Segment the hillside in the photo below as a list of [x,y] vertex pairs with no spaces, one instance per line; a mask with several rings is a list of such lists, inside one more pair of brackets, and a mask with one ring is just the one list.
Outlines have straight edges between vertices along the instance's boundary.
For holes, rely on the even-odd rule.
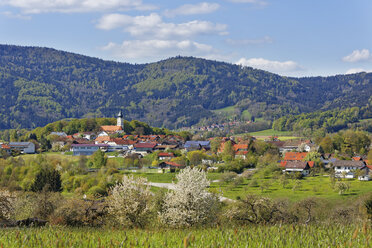
[[251,115],[268,119],[273,119],[288,114],[298,114],[308,112],[367,105],[372,91],[372,73],[364,73],[326,77],[288,78],[260,70],[226,63],[190,57],[177,57],[150,64],[137,65],[108,61],[47,48],[0,45],[0,129],[15,128],[32,128],[65,118],[98,117],[112,117],[121,109],[128,120],[137,119],[155,126],[172,128],[193,125],[202,119],[215,118],[216,113],[211,111],[233,106],[239,114]]

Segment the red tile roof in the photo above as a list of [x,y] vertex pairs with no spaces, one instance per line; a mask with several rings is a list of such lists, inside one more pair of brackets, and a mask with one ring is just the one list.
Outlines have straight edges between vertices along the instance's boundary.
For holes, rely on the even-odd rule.
[[249,145],[247,144],[235,144],[233,147],[235,151],[239,151],[240,149],[240,151],[244,150],[248,150]]
[[134,145],[136,148],[153,148],[158,144],[154,143],[138,143]]
[[95,141],[98,142],[110,141],[111,140],[110,136],[100,136],[96,138]]
[[362,158],[360,157],[353,157],[351,158],[355,161],[362,161]]
[[176,167],[185,167],[182,165],[178,164],[174,162],[163,162],[166,164]]
[[285,167],[287,163],[287,161],[280,161],[280,167]]
[[5,144],[2,144],[1,147],[3,149],[11,149],[11,147]]
[[172,153],[160,153],[159,152],[158,157],[174,157],[174,154]]
[[315,161],[308,161],[308,166],[309,164],[310,168],[313,168],[315,164]]
[[284,160],[291,161],[300,161],[304,159],[308,153],[306,152],[286,152],[284,158]]
[[101,130],[103,131],[110,132],[114,132],[123,130],[124,129],[120,126],[112,126],[114,125],[108,126],[109,125],[105,126],[101,126]]

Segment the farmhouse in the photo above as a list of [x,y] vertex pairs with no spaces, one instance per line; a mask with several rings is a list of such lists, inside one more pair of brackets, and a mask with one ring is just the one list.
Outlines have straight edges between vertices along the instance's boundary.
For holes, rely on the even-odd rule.
[[30,154],[35,153],[35,144],[31,142],[11,142],[7,145],[13,150],[17,150],[21,152],[21,153]]
[[206,150],[210,150],[210,141],[186,141],[184,147],[187,151],[200,150],[204,149]]
[[162,152],[158,154],[159,161],[160,160],[169,160],[175,157],[173,153],[166,153]]
[[166,162],[162,162],[159,164],[159,168],[163,171],[160,172],[166,171],[164,170],[169,170],[171,172],[175,172],[176,169],[182,169],[186,167],[183,165],[182,165],[172,162],[164,161]]
[[152,143],[144,142],[142,143],[138,143],[134,145],[134,147],[137,153],[138,152],[146,152],[151,153],[157,145],[156,143]]
[[285,169],[282,171],[285,173],[294,173],[299,172],[304,176],[308,175],[309,173],[310,167],[307,161],[285,161],[284,166]]
[[355,178],[355,171],[360,170],[367,168],[368,171],[368,169],[364,161],[344,160],[336,160],[333,164],[333,165],[335,172],[335,176],[338,177],[351,178]]

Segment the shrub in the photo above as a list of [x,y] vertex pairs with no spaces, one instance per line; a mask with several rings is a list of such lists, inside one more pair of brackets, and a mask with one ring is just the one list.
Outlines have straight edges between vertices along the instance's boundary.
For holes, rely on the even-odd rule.
[[248,195],[243,199],[241,199],[235,203],[231,205],[229,209],[226,212],[224,216],[231,220],[234,220],[242,224],[246,224],[251,223],[255,224],[264,223],[272,223],[276,219],[275,216],[280,212],[274,201],[269,198],[252,195]]
[[121,183],[118,184],[111,189],[109,196],[107,199],[108,211],[111,217],[113,217],[114,221],[122,225],[130,227],[144,227],[148,221],[151,216],[152,206],[152,196],[149,185],[147,185],[147,179],[140,177],[133,177],[133,175],[129,176],[124,175]]
[[178,181],[174,186],[174,190],[168,192],[165,197],[160,216],[163,223],[176,227],[187,226],[193,226],[199,224],[204,224],[210,222],[215,216],[218,208],[218,198],[205,190],[209,186],[209,182],[206,177],[206,173],[196,168],[192,168],[188,167],[180,172],[176,177]]
[[107,195],[107,194],[106,190],[99,186],[94,186],[90,188],[87,193],[91,195],[98,196],[103,196]]
[[344,182],[337,182],[335,185],[335,190],[337,190],[340,195],[344,194],[344,193],[350,189],[350,188],[349,184],[348,184]]
[[14,204],[15,196],[7,190],[0,190],[0,221],[3,220],[9,220],[14,213]]
[[105,209],[103,203],[96,201],[91,201],[73,198],[65,200],[55,212],[50,220],[54,224],[66,225],[71,226],[98,226],[103,224],[103,218],[106,214]]
[[237,173],[233,172],[226,172],[222,174],[221,174],[220,178],[220,182],[223,183],[229,183],[233,181],[237,176]]

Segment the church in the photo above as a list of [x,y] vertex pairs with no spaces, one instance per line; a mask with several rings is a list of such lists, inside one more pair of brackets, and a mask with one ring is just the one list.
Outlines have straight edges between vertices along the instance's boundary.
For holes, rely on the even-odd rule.
[[[117,122],[116,126],[112,125],[109,125],[101,126],[101,134],[104,132],[107,135],[115,133],[123,133],[124,131],[124,123],[122,111],[120,109],[120,111],[117,116]],[[103,136],[102,135],[98,135],[101,136]]]

